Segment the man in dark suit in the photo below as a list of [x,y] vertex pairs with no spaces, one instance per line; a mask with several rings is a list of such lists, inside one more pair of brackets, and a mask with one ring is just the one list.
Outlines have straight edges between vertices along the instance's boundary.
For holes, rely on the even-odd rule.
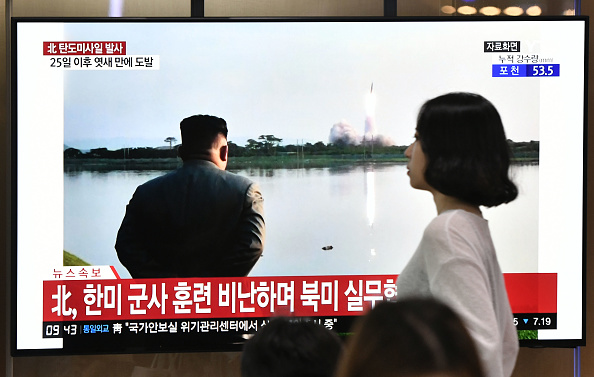
[[180,124],[182,143],[178,150],[184,165],[177,170],[151,180],[139,186],[126,208],[126,213],[118,233],[115,247],[120,260],[134,278],[195,277],[247,276],[262,254],[265,236],[265,226],[263,214],[263,200],[258,186],[247,178],[225,171],[228,159],[227,128],[225,120],[210,115],[197,115],[184,119]]

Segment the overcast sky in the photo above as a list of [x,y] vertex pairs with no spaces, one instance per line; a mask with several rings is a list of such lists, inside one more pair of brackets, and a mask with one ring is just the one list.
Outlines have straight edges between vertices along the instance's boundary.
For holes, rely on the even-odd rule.
[[[450,91],[468,91],[480,93],[492,101],[501,113],[508,137],[516,141],[538,140],[540,78],[491,78],[491,71],[494,55],[483,53],[483,42],[487,40],[518,40],[520,35],[511,28],[495,22],[486,24],[438,22],[428,23],[288,23],[148,23],[125,23],[65,24],[65,40],[126,41],[128,55],[160,55],[160,71],[70,71],[65,74],[65,144],[82,149],[106,146],[111,148],[166,145],[164,138],[172,136],[180,140],[179,123],[184,117],[195,114],[210,114],[225,118],[229,126],[229,139],[243,146],[248,138],[256,138],[262,134],[274,134],[286,144],[301,140],[327,143],[332,125],[344,121],[363,133],[366,118],[365,98],[373,81],[377,101],[375,116],[376,132],[391,137],[398,146],[412,142],[418,109],[425,100]],[[538,39],[538,28],[528,32]]]

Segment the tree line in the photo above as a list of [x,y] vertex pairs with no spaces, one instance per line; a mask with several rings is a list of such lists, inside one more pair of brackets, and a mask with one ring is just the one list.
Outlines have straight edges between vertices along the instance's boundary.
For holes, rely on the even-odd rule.
[[[318,155],[388,155],[396,157],[404,157],[404,151],[409,146],[383,146],[376,143],[367,142],[356,145],[341,143],[330,143],[326,144],[320,141],[313,143],[293,144],[281,145],[283,139],[277,137],[273,135],[261,135],[256,139],[248,139],[244,146],[237,145],[231,141],[228,142],[230,157],[252,157],[297,155],[295,156]],[[171,158],[177,157],[177,146],[170,145],[176,138],[168,138],[164,140],[170,143],[169,149],[144,147],[132,148],[123,148],[115,150],[109,150],[105,148],[96,148],[86,152],[73,148],[69,148],[64,151],[64,159],[148,159]],[[539,141],[519,142],[508,140],[513,157],[518,158],[538,158],[539,152]]]

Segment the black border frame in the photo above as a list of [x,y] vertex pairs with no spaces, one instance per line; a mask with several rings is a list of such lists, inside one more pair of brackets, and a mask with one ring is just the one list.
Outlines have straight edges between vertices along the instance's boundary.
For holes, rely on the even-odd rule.
[[[133,350],[112,352],[108,351],[49,349],[16,349],[16,335],[17,269],[17,247],[16,243],[18,210],[16,206],[17,192],[17,102],[17,92],[18,88],[16,80],[17,64],[16,48],[18,23],[39,22],[89,22],[93,23],[146,22],[179,22],[184,23],[211,22],[468,22],[479,21],[483,22],[518,21],[550,21],[565,22],[571,20],[580,20],[585,22],[584,51],[584,84],[583,169],[582,252],[582,339],[536,340],[520,340],[520,347],[549,348],[574,348],[586,345],[586,313],[587,297],[586,293],[587,263],[587,173],[588,151],[588,73],[589,45],[589,16],[546,16],[536,17],[522,16],[518,17],[504,16],[489,18],[482,16],[444,17],[435,16],[431,17],[326,17],[204,17],[203,0],[192,0],[192,18],[100,18],[86,17],[16,17],[11,19],[10,54],[10,95],[8,100],[10,104],[10,151],[8,155],[10,166],[10,178],[9,189],[10,205],[9,212],[10,226],[9,237],[10,251],[7,255],[10,267],[9,283],[10,287],[10,356],[52,356],[171,352],[167,350]],[[239,351],[237,347],[230,347],[223,349],[196,349],[197,352],[218,352]],[[201,4],[202,15],[194,13],[195,4]],[[193,352],[185,351],[173,350],[173,352]],[[392,0],[395,6],[397,0]]]
[[[191,17],[196,18],[205,18],[205,0],[191,0]],[[397,0],[384,0],[384,16],[389,17],[393,17],[397,16]]]

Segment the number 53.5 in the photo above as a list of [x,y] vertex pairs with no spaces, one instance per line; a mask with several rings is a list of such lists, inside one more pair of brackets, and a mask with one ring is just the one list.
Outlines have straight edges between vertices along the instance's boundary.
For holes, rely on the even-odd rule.
[[549,76],[553,75],[554,71],[553,70],[553,66],[549,65],[548,66],[542,65],[532,66],[532,72],[534,76]]

